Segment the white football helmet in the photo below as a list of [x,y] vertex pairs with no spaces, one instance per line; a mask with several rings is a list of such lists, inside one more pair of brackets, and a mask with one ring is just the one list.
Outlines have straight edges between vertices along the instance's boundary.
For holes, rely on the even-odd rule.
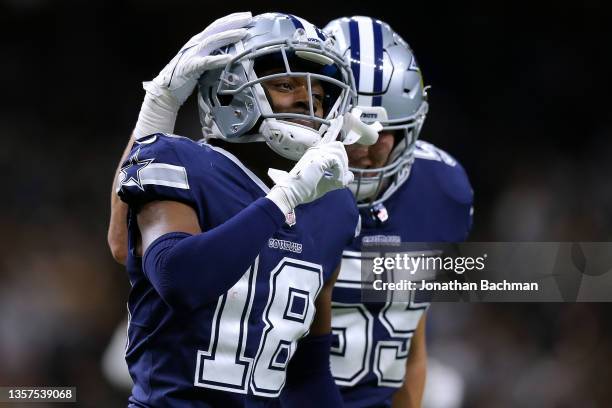
[[406,42],[384,22],[368,17],[355,16],[332,20],[323,30],[335,39],[340,47],[345,58],[349,60],[355,79],[358,96],[357,107],[363,111],[362,120],[368,122],[379,121],[383,126],[383,131],[395,131],[395,144],[385,167],[364,169],[350,168],[356,178],[350,186],[361,208],[372,206],[387,200],[408,177],[413,159],[413,150],[428,110],[427,95],[422,76],[412,51]]
[[[232,59],[224,68],[205,72],[199,80],[198,101],[201,121],[205,138],[219,138],[229,142],[248,142],[265,141],[273,151],[291,160],[298,160],[308,148],[317,143],[328,128],[331,120],[346,113],[357,98],[350,66],[340,52],[334,40],[310,23],[292,15],[276,13],[267,13],[255,17],[247,29],[247,35],[240,41],[217,52],[234,55]],[[307,81],[309,103],[298,112],[275,112],[262,83],[281,77],[302,77]],[[322,118],[316,116],[312,92],[313,81],[317,81],[324,89],[323,102],[324,114]]]

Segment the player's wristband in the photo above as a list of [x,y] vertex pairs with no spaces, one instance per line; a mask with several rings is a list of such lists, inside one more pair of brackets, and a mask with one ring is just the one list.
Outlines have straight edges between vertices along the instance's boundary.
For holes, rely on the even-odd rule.
[[173,133],[178,112],[180,106],[175,97],[171,95],[169,90],[159,86],[153,82],[146,82],[142,84],[146,92],[135,128],[133,134],[135,139],[139,139],[146,136],[156,133]]
[[289,363],[286,384],[280,397],[282,407],[303,408],[315,406],[319,408],[339,408],[343,406],[343,400],[331,374],[329,357],[332,338],[331,334],[319,336],[308,336],[299,342],[296,352]]
[[275,186],[269,192],[266,197],[276,205],[285,216],[294,210],[294,208],[289,201],[287,195],[283,189],[279,186]]

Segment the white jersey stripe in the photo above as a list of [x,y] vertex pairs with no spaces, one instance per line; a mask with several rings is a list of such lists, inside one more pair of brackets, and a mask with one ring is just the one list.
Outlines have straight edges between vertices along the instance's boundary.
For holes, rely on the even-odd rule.
[[[158,185],[182,189],[190,189],[187,176],[186,170],[184,167],[161,163],[151,163],[142,168],[139,173],[139,177],[141,185]],[[123,183],[124,174],[120,173],[118,186],[138,186],[138,184],[132,180]]]

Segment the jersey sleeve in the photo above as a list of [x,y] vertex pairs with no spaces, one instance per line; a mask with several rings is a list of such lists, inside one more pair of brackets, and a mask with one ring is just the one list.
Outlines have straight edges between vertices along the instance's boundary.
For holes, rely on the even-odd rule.
[[134,208],[139,208],[143,205],[154,200],[169,200],[182,202],[195,208],[195,202],[189,181],[188,166],[181,157],[185,157],[187,155],[180,155],[180,150],[188,148],[189,144],[176,137],[172,137],[161,134],[155,134],[139,140],[135,142],[127,160],[123,162],[118,177],[117,192],[122,201]]
[[466,240],[471,230],[473,221],[473,205],[474,195],[472,187],[466,172],[459,162],[455,160],[455,165],[447,171],[439,174],[439,182],[447,196],[453,204],[452,208],[454,208],[456,214],[454,218],[460,232],[462,240]]
[[458,233],[457,239],[466,240],[472,227],[474,207],[473,209],[474,192],[466,172],[462,165],[453,157],[443,150],[429,143],[419,140],[416,145],[414,153],[416,158],[428,161],[436,168],[432,173],[436,180],[432,180],[439,188],[443,198],[446,203],[446,208],[450,218],[448,222],[452,224]]
[[326,280],[333,277],[333,273],[340,264],[342,260],[342,253],[344,249],[352,244],[360,232],[361,226],[361,220],[354,197],[350,191],[346,188],[327,193],[335,197],[337,201],[331,204],[342,209],[334,214],[333,218],[328,220],[326,224],[328,229],[325,235],[327,237],[336,237],[332,240],[325,240],[326,259],[328,259],[327,267],[329,271]]

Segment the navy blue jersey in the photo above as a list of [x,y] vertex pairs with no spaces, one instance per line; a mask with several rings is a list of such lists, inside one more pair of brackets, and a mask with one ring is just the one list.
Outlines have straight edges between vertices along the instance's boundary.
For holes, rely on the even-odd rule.
[[[296,225],[281,227],[260,250],[259,255],[232,288],[220,297],[188,313],[177,311],[164,302],[147,277],[135,248],[139,234],[136,216],[139,207],[153,200],[172,200],[184,203],[195,209],[203,232],[222,224],[269,191],[267,187],[232,155],[218,148],[177,136],[157,134],[136,143],[122,170],[120,196],[130,207],[128,219],[129,251],[127,266],[131,287],[128,304],[130,316],[126,358],[134,384],[130,401],[133,406],[166,407],[244,406],[246,394],[249,400],[277,397],[284,385],[286,367],[296,348],[296,342],[307,334],[315,313],[315,298],[340,262],[343,247],[353,239],[358,215],[352,195],[347,189],[334,191],[311,203],[297,207],[295,213]],[[241,236],[227,237],[224,257],[241,257],[234,244],[248,239],[250,231],[243,231]],[[193,273],[214,277],[216,264],[193,264]]]
[[411,338],[428,304],[411,296],[410,303],[389,301],[385,304],[373,303],[362,304],[360,288],[361,276],[360,252],[362,243],[427,242],[457,242],[465,240],[471,227],[473,193],[465,172],[459,163],[446,153],[423,141],[417,141],[414,160],[408,180],[377,211],[387,212],[381,217],[385,222],[376,221],[369,210],[361,211],[362,227],[361,233],[343,253],[342,267],[333,294],[333,332],[335,336],[331,359],[333,374],[348,407],[379,407],[390,406],[392,395],[404,381],[406,364]]

